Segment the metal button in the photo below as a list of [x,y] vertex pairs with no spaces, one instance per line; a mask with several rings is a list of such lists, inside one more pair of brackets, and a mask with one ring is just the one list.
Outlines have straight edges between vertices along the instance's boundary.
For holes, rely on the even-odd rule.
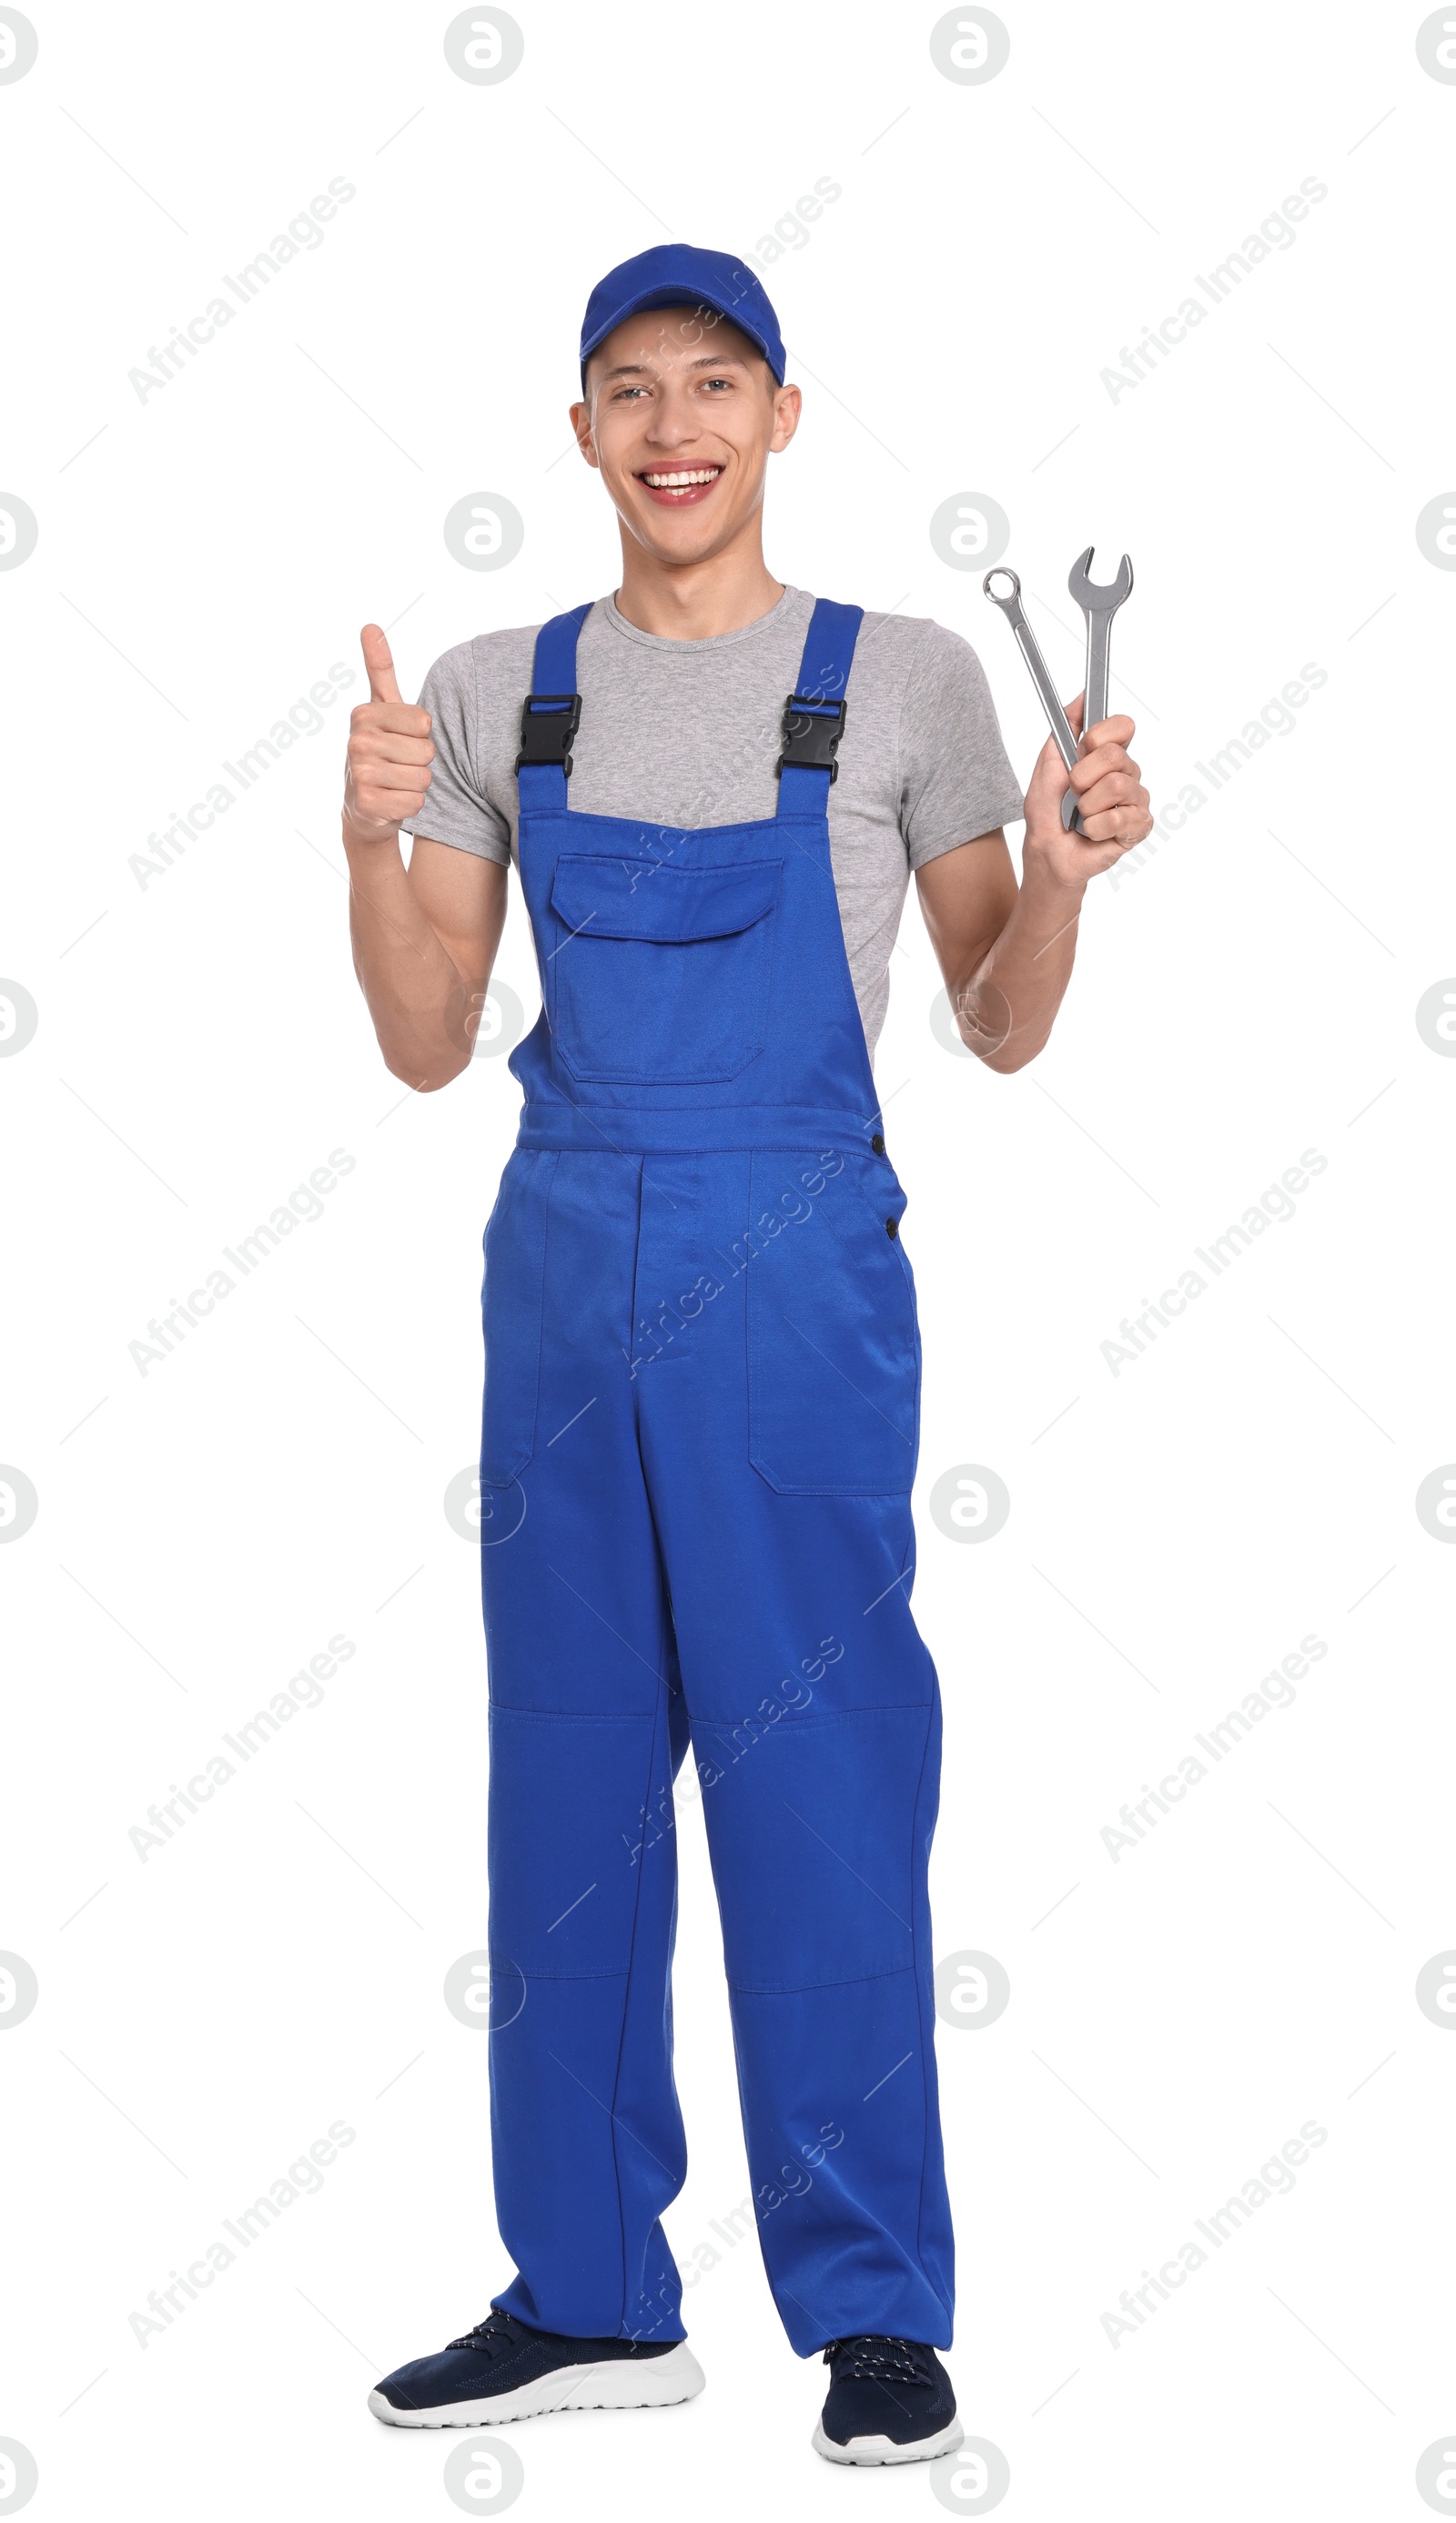
[[870,1144],[873,1153],[880,1156],[885,1154],[885,1140],[881,1134],[876,1133],[872,1136]]
[[886,1219],[886,1232],[893,1239],[898,1236],[898,1221],[893,1215]]

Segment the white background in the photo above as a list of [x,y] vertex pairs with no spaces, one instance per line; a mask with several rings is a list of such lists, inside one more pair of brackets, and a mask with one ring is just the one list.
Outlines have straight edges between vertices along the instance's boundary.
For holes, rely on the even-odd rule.
[[[1157,807],[1311,661],[1329,680],[1187,825],[1088,900],[1074,982],[1050,1050],[1011,1079],[943,1050],[929,1024],[938,976],[911,901],[878,1063],[927,1350],[916,1609],[947,1696],[945,1793],[932,1872],[937,1952],[989,1951],[1012,1983],[1001,2021],[938,2038],[961,2283],[953,2370],[967,2429],[1003,2450],[1019,2517],[1419,2516],[1416,2460],[1456,2418],[1450,2276],[1454,2038],[1415,2004],[1417,1970],[1454,1944],[1448,1601],[1456,1555],[1416,1519],[1417,1484],[1456,1453],[1448,1346],[1450,1064],[1420,1038],[1415,1004],[1456,967],[1446,729],[1453,577],[1417,548],[1416,515],[1450,487],[1449,200],[1456,92],[1420,67],[1416,13],[1353,6],[1007,6],[1010,62],[980,86],[936,70],[927,12],[744,0],[707,14],[521,3],[525,62],[503,84],[466,84],[442,50],[448,8],[35,9],[39,60],[0,95],[10,382],[0,484],[39,520],[33,556],[0,579],[11,851],[3,969],[37,1004],[35,1039],[5,1062],[10,1359],[0,1451],[36,1488],[37,1520],[0,1555],[9,1622],[4,1945],[38,1975],[36,2009],[7,2033],[9,2293],[0,2427],[39,2462],[36,2514],[447,2516],[446,2437],[381,2430],[363,2406],[376,2374],[469,2326],[509,2274],[491,2220],[485,2043],[443,2004],[446,1970],[485,1943],[485,1681],[475,1555],[441,1504],[478,1440],[480,1238],[518,1105],[503,1058],[422,1099],[384,1072],[350,967],[337,807],[350,692],[181,858],[143,886],[128,861],[381,619],[410,692],[444,647],[615,585],[616,539],[598,481],[565,448],[581,305],[603,268],[669,235],[748,252],[822,175],[843,193],[766,274],[806,397],[804,427],[771,481],[769,564],[797,585],[947,622],[977,643],[1023,778],[1044,731],[1010,634],[927,532],[952,494],[994,498],[1061,688],[1081,682],[1066,568],[1084,545],[1137,566],[1112,663]],[[748,2237],[685,2300],[709,2390],[685,2409],[519,2427],[523,2513],[938,2509],[918,2468],[851,2488],[807,2448],[824,2376],[787,2350]],[[682,2260],[746,2192],[716,1919],[696,1808],[684,1816],[677,2025],[691,2169],[667,2228]],[[335,1633],[357,1650],[287,1731],[143,1864],[127,1833]],[[127,2319],[338,2118],[357,2132],[325,2180],[143,2348]],[[1116,1864],[1100,1834],[1308,1633],[1329,1652],[1239,1748]],[[233,324],[142,404],[127,375],[337,175],[356,196]],[[144,1376],[127,1347],[338,1147],[355,1167],[254,1275]],[[1310,2118],[1329,2133],[1297,2180],[1115,2347],[1101,2320]],[[1310,1148],[1326,1169],[1157,1343],[1113,1375],[1101,1346]],[[1309,176],[1328,197],[1153,373],[1113,402],[1100,375]],[[930,1520],[931,1483],[957,1464],[993,1467],[1012,1500],[1005,1530],[968,1548]],[[525,547],[494,576],[457,565],[441,523],[473,491],[519,508]],[[498,969],[535,1015],[530,939],[514,903]]]

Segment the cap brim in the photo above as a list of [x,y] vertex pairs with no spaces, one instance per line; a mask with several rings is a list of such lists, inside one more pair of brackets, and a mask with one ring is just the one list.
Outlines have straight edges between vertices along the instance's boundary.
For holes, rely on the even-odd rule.
[[759,329],[730,305],[725,305],[718,297],[701,293],[692,297],[681,288],[670,286],[651,289],[632,298],[581,345],[581,359],[584,383],[587,361],[618,326],[637,313],[659,307],[691,305],[695,308],[709,309],[736,328],[755,345],[778,383],[783,383],[783,371]]

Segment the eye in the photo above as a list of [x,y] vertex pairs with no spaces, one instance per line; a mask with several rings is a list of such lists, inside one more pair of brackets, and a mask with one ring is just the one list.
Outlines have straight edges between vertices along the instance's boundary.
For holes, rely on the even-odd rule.
[[725,377],[713,377],[704,381],[710,391],[720,389],[727,391],[730,389],[731,381]]

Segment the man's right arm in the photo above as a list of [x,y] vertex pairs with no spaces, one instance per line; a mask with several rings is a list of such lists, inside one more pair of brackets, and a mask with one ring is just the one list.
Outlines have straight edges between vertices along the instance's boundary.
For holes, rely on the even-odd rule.
[[416,835],[407,871],[399,849],[399,823],[419,817],[429,788],[434,752],[429,712],[401,702],[385,633],[371,624],[360,634],[371,697],[352,712],[342,834],[351,877],[351,927],[354,966],[388,1069],[418,1092],[439,1089],[468,1066],[506,910],[506,869],[494,861]]

